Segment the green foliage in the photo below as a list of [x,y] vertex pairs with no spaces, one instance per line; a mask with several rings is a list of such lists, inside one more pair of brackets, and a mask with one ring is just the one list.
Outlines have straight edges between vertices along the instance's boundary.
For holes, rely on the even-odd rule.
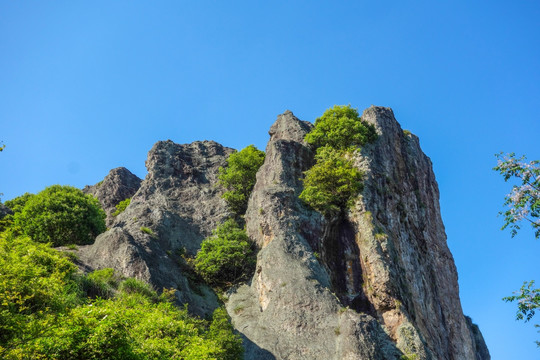
[[312,168],[304,173],[304,189],[300,195],[300,199],[323,214],[326,218],[332,218],[341,214],[345,208],[351,205],[355,197],[363,188],[363,173],[356,169],[350,159],[354,149],[376,140],[377,136],[374,126],[362,120],[359,115],[357,110],[348,106],[336,106],[327,110],[320,118],[316,119],[314,128],[306,135],[305,141],[317,147],[316,162]]
[[364,174],[354,167],[351,161],[347,159],[342,151],[336,150],[327,145],[317,150],[316,159],[316,164],[309,170],[305,172],[304,189],[300,195],[300,198],[312,207],[328,217],[339,214],[344,208],[350,205],[353,200],[355,195],[362,191],[363,185],[362,180]]
[[505,223],[502,228],[510,227],[512,237],[514,237],[520,228],[520,222],[523,221],[530,223],[535,233],[536,239],[540,238],[540,160],[536,160],[529,162],[524,162],[525,156],[516,159],[514,152],[505,156],[501,153],[496,155],[498,159],[498,165],[493,168],[503,176],[505,181],[512,179],[516,180],[521,184],[513,186],[511,193],[506,196],[504,205],[509,207],[509,209],[499,214],[505,215]]
[[61,312],[79,302],[78,298],[79,292],[74,276],[77,269],[75,265],[69,261],[67,257],[46,245],[34,242],[27,237],[16,237],[6,232],[0,235],[0,346],[14,337],[33,336],[40,331],[27,320],[33,318],[41,319],[50,314]]
[[250,194],[255,184],[257,171],[264,162],[265,152],[258,150],[254,145],[250,145],[239,152],[231,154],[227,161],[229,165],[225,168],[219,168],[219,182],[227,191],[222,195],[232,212],[239,216],[245,214]]
[[140,229],[143,232],[147,234],[152,235],[154,234],[152,230],[150,228],[141,226]]
[[[534,281],[529,282],[524,282],[524,283],[519,291],[514,293],[515,295],[503,298],[504,301],[509,302],[518,301],[518,310],[516,314],[516,320],[523,320],[526,322],[530,321],[535,314],[535,311],[540,308],[540,289],[534,289]],[[540,324],[535,324],[535,328],[540,328]],[[536,340],[536,344],[540,347],[540,342]]]
[[359,115],[357,109],[352,108],[350,105],[344,106],[335,105],[333,108],[326,110],[322,116],[316,119],[315,126],[310,133],[306,135],[305,140],[310,144],[320,147],[328,145],[336,149],[344,150],[352,146],[362,146],[367,143],[374,141],[377,137],[374,126],[362,120]]
[[115,206],[117,210],[111,215],[116,216],[117,216],[125,210],[130,203],[131,199],[132,198],[126,198],[126,199],[122,201],[116,205]]
[[105,268],[92,272],[85,276],[80,277],[79,281],[81,289],[86,296],[93,299],[98,298],[108,299],[114,297],[120,282],[120,277],[115,274],[113,268]]
[[[7,359],[202,359],[241,359],[243,352],[241,338],[234,332],[224,309],[216,309],[212,322],[191,317],[186,310],[177,309],[171,301],[173,291],[165,290],[160,297],[146,284],[133,279],[127,279],[122,282],[112,269],[99,270],[84,276],[76,274],[76,267],[63,255],[48,245],[34,242],[27,237],[14,237],[6,232],[0,235],[0,318],[0,358]],[[84,297],[86,291],[79,291],[78,282],[83,290],[88,283],[105,285],[115,293],[107,299],[99,298],[92,300]]]
[[26,193],[22,195],[15,198],[11,200],[6,201],[4,204],[8,207],[15,213],[21,212],[24,207],[28,201],[30,199],[35,195],[30,193]]
[[144,296],[148,298],[155,298],[156,294],[154,290],[146,283],[138,280],[134,278],[129,278],[125,280],[120,284],[120,292],[127,294],[139,294]]
[[14,218],[15,225],[20,227],[24,233],[36,241],[45,243],[49,242],[56,246],[71,244],[87,244],[93,242],[96,236],[106,229],[104,221],[105,214],[96,198],[89,195],[85,195],[81,190],[68,186],[52,185],[36,195],[29,197],[20,212],[15,213]]
[[229,219],[215,230],[211,236],[202,241],[201,248],[193,261],[195,270],[200,275],[210,284],[216,286],[223,286],[241,280],[253,269],[255,262],[253,250],[245,230],[241,229],[233,219]]
[[22,195],[15,198],[7,201],[3,204],[12,210],[14,214],[7,214],[4,218],[0,219],[0,232],[13,227],[14,219],[15,214],[21,212],[25,205],[28,200],[35,195],[30,193],[26,193]]

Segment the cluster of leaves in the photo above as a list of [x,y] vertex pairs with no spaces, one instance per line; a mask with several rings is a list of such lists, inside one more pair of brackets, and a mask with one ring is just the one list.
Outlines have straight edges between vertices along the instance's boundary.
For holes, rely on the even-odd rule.
[[106,215],[96,198],[85,194],[79,189],[69,186],[52,185],[35,195],[27,193],[5,203],[14,213],[2,219],[2,230],[11,227],[15,227],[35,241],[52,244],[56,246],[71,244],[87,244],[93,242],[96,236],[106,230],[104,219]]
[[362,181],[363,175],[353,164],[350,159],[354,150],[376,139],[377,135],[374,127],[360,118],[358,111],[350,106],[336,106],[327,110],[320,118],[316,119],[314,128],[305,137],[306,142],[317,147],[316,162],[312,168],[305,172],[304,189],[299,196],[303,201],[329,218],[339,215],[346,207],[350,205],[356,195],[362,191],[363,185]]
[[4,232],[0,237],[0,346],[0,358],[9,359],[35,358],[66,359],[240,359],[243,352],[240,337],[235,334],[224,309],[216,309],[211,322],[191,317],[185,309],[179,309],[172,304],[173,292],[165,290],[160,296],[146,284],[134,279],[122,279],[110,269],[104,269],[85,276],[78,274],[76,268],[64,255],[45,244],[35,243],[27,237],[17,237]]
[[[527,323],[535,315],[535,311],[540,308],[540,289],[534,289],[534,280],[529,282],[524,282],[520,290],[513,295],[502,299],[508,302],[518,301],[518,310],[516,314],[516,320],[523,320]],[[536,344],[540,347],[540,342],[536,340]],[[535,327],[540,329],[540,325],[536,324]]]
[[116,205],[115,204],[116,210],[112,215],[113,216],[117,216],[125,210],[130,203],[131,202],[131,198],[127,198]]
[[231,211],[238,216],[244,215],[246,211],[248,200],[256,180],[256,173],[264,161],[265,153],[259,150],[254,145],[250,145],[238,152],[231,154],[227,160],[229,166],[219,169],[219,183],[227,190],[222,196],[227,203]]
[[243,279],[251,272],[255,264],[255,260],[253,247],[245,231],[233,219],[229,219],[214,230],[213,235],[202,241],[201,248],[193,260],[194,269],[205,281],[214,286],[223,287]]
[[513,152],[505,156],[502,153],[497,155],[498,159],[498,163],[494,170],[499,171],[506,182],[510,179],[517,179],[520,184],[513,186],[511,193],[506,196],[504,205],[509,207],[507,210],[501,213],[505,218],[505,223],[503,229],[510,227],[512,236],[515,236],[520,228],[520,222],[524,220],[530,223],[535,233],[535,238],[540,238],[540,161],[536,160],[529,162],[524,162],[525,156],[517,158]]

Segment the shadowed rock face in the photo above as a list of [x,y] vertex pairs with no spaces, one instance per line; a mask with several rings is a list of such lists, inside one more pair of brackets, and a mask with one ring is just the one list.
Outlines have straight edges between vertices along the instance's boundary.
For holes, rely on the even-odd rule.
[[122,201],[133,196],[139,188],[142,180],[132,173],[127,169],[123,167],[112,169],[102,182],[99,183],[92,186],[86,186],[83,190],[84,193],[94,195],[100,202],[107,215],[106,224],[110,228],[115,219],[112,215],[116,210],[116,205]]
[[146,163],[148,174],[125,211],[116,217],[111,229],[100,235],[94,244],[79,250],[80,262],[90,269],[112,267],[125,276],[135,277],[150,283],[157,289],[168,288],[177,289],[178,303],[188,303],[191,311],[200,315],[209,314],[217,305],[217,300],[214,294],[207,286],[198,284],[189,279],[182,268],[179,251],[184,248],[188,255],[194,255],[200,247],[200,243],[220,223],[229,215],[225,202],[221,198],[221,190],[217,185],[218,168],[226,165],[226,159],[234,151],[211,141],[196,142],[185,145],[176,144],[169,140],[156,143],[149,153]]

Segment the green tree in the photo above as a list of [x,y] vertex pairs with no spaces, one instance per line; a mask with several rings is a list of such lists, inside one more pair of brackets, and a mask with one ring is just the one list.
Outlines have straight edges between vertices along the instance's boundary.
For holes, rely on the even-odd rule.
[[300,197],[304,202],[320,212],[329,219],[336,219],[341,216],[344,209],[351,204],[355,197],[363,188],[363,173],[355,168],[351,160],[354,151],[365,144],[375,141],[377,136],[374,126],[362,120],[356,110],[349,105],[345,106],[336,106],[326,110],[322,116],[316,119],[314,128],[305,136],[305,141],[317,147],[315,158],[316,162],[312,168],[305,172],[304,187]]
[[349,105],[343,106],[336,105],[332,108],[326,110],[322,116],[316,119],[314,127],[310,133],[306,135],[305,140],[310,144],[320,147],[328,145],[334,148],[343,150],[353,146],[362,146],[375,140],[377,136],[374,126],[362,120],[357,110]]
[[97,199],[90,195],[83,194],[81,190],[68,186],[53,185],[28,199],[20,212],[15,213],[14,220],[15,225],[20,227],[24,233],[36,241],[45,243],[49,242],[56,246],[71,244],[87,244],[92,243],[97,235],[106,230],[104,220],[106,216]]
[[[511,153],[505,156],[501,153],[496,155],[498,159],[497,166],[493,168],[503,176],[505,181],[511,180],[517,180],[518,185],[513,185],[512,191],[505,198],[504,206],[509,208],[501,213],[506,218],[502,230],[510,226],[512,238],[516,235],[522,221],[530,223],[534,231],[536,239],[540,238],[540,161],[536,160],[525,163],[526,157],[516,158],[515,154]],[[502,299],[508,302],[518,301],[518,310],[516,316],[516,320],[530,321],[535,314],[535,310],[540,308],[540,289],[534,289],[534,281],[525,282],[520,290],[513,295]],[[536,341],[537,344],[540,348],[540,342]],[[535,327],[540,328],[540,325],[536,324]]]
[[193,261],[195,270],[199,274],[210,284],[216,286],[224,286],[242,279],[252,270],[255,264],[254,254],[252,246],[246,233],[233,219],[229,219],[214,230],[213,235],[202,241],[201,248]]
[[304,188],[299,197],[312,207],[320,212],[328,218],[338,215],[345,208],[350,205],[356,195],[362,191],[363,185],[363,174],[358,169],[354,167],[351,161],[346,158],[344,153],[327,145],[318,149],[316,156],[316,164],[309,170],[305,172]]
[[219,182],[227,191],[222,195],[232,212],[239,216],[244,215],[246,211],[248,200],[256,180],[256,173],[264,161],[265,153],[259,150],[253,145],[250,145],[238,152],[231,154],[227,161],[229,165],[225,168],[219,168]]

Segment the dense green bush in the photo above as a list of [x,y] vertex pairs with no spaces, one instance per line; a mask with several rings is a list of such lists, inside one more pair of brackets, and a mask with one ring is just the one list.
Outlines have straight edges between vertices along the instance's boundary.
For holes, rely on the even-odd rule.
[[352,108],[350,105],[344,106],[335,105],[333,108],[326,110],[322,116],[316,119],[314,127],[310,133],[306,135],[305,140],[309,143],[319,147],[328,145],[336,149],[346,149],[352,146],[362,146],[367,143],[374,141],[377,137],[374,126],[362,120],[359,115],[357,109]]
[[342,151],[336,150],[329,146],[324,146],[317,151],[316,158],[316,164],[309,170],[305,172],[304,189],[299,197],[304,201],[327,217],[339,214],[340,211],[349,205],[353,198],[362,190],[363,186],[362,180],[363,175],[358,169],[354,167],[351,161],[345,158]]
[[209,284],[217,286],[225,286],[230,283],[238,281],[245,277],[254,267],[255,261],[252,246],[246,233],[233,219],[229,219],[224,223],[216,228],[213,235],[203,240],[201,247],[194,260],[194,265],[195,271],[203,277]]
[[[212,322],[191,317],[186,309],[180,310],[171,303],[172,291],[166,290],[160,296],[146,284],[134,279],[121,280],[112,269],[99,270],[84,276],[77,274],[77,268],[65,256],[48,245],[34,242],[27,237],[16,237],[7,232],[0,235],[0,322],[0,358],[5,359],[214,359],[241,359],[243,351],[241,338],[235,334],[225,311],[220,309],[215,310]],[[85,295],[89,284],[100,289],[107,288],[109,298],[88,299]]]
[[255,184],[257,171],[264,162],[265,152],[258,150],[254,145],[250,145],[239,152],[231,154],[228,159],[228,167],[219,169],[219,181],[221,185],[225,187],[226,191],[223,196],[229,207],[236,215],[241,215],[245,214],[250,194]]
[[67,257],[45,244],[37,243],[25,236],[17,237],[4,231],[0,236],[0,355],[2,346],[13,338],[25,339],[27,337],[35,337],[41,330],[32,325],[31,319],[41,319],[50,314],[60,313],[80,302],[79,295],[79,288],[75,279],[77,268]]
[[115,206],[117,210],[111,215],[116,216],[117,216],[125,210],[130,203],[131,199],[132,198],[126,198],[126,199],[122,201],[116,205]]
[[25,234],[31,237],[34,241],[51,243],[55,246],[70,244],[87,244],[93,242],[96,236],[106,230],[104,219],[105,215],[97,199],[89,195],[85,195],[81,190],[68,186],[53,185],[28,199],[20,212],[15,213],[14,218],[15,225],[20,227]]

